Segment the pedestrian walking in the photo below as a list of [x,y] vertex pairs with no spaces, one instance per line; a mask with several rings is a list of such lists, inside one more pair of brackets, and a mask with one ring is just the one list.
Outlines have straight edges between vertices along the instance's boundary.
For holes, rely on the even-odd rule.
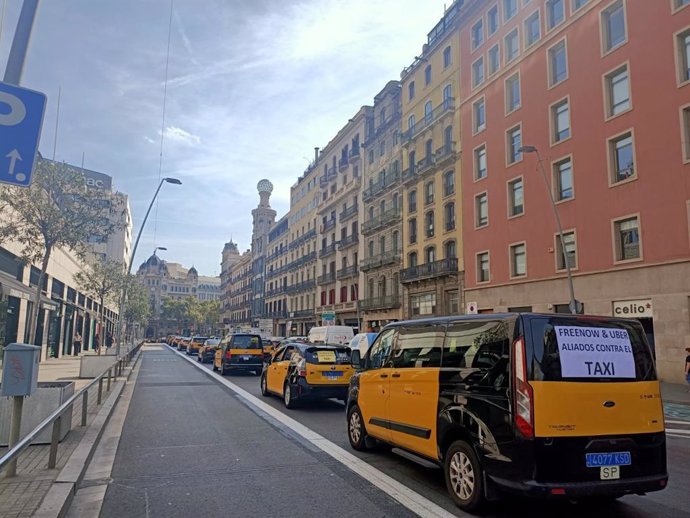
[[112,347],[113,343],[113,337],[111,332],[109,330],[106,335],[106,348],[108,348]]
[[[686,352],[689,353],[685,361],[685,371],[686,381],[690,386],[690,348],[686,348]],[[687,391],[690,392],[690,389]]]
[[82,337],[77,329],[75,331],[73,339],[74,351],[75,355],[79,355],[81,353],[82,343]]
[[100,341],[100,336],[98,332],[97,331],[94,337],[94,350],[100,353],[101,344]]

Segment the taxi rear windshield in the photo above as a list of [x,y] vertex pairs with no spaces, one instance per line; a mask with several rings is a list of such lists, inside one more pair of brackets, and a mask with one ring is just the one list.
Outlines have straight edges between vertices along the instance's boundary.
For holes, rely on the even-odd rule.
[[236,349],[262,349],[262,345],[261,341],[259,337],[251,336],[235,336],[233,339],[231,348]]
[[583,317],[558,317],[530,318],[528,325],[531,332],[532,348],[526,348],[532,356],[531,367],[531,379],[537,381],[580,381],[584,382],[647,381],[656,379],[653,357],[650,348],[645,339],[643,329],[638,322],[633,321],[594,319]]
[[339,365],[344,364],[350,364],[350,350],[347,348],[334,348],[330,349],[308,348],[305,352],[305,359],[307,363],[316,364],[335,364]]
[[194,343],[201,343],[203,344],[209,338],[205,337],[195,337],[193,340]]

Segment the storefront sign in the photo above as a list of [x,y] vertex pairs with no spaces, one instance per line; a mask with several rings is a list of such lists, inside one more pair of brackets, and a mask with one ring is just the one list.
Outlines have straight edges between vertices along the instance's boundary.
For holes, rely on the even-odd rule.
[[9,293],[10,296],[27,300],[31,300],[31,295],[25,292],[12,288],[10,288]]
[[619,317],[640,318],[653,318],[653,308],[651,299],[640,299],[642,300],[613,301],[613,316]]

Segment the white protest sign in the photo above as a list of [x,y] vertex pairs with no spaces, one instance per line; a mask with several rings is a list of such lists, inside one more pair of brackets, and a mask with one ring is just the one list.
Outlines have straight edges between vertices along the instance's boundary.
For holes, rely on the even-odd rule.
[[563,378],[636,378],[635,364],[632,347],[628,333],[623,329],[594,327],[566,326],[555,326],[561,366],[561,374]]

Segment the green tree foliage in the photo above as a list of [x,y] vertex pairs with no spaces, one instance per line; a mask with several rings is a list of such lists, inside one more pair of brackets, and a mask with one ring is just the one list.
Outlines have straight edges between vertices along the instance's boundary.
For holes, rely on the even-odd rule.
[[151,307],[150,298],[148,293],[143,285],[137,281],[136,276],[130,274],[127,279],[126,294],[127,298],[125,306],[124,319],[126,326],[125,335],[131,342],[134,325],[138,323],[143,324],[149,317],[151,313]]
[[83,257],[88,248],[88,242],[104,241],[118,227],[109,219],[111,208],[109,200],[104,200],[102,191],[87,188],[83,174],[79,170],[66,165],[39,158],[34,173],[33,182],[29,188],[5,186],[0,190],[0,210],[2,214],[0,221],[0,241],[11,240],[20,245],[23,259],[30,263],[42,264],[28,326],[30,333],[30,344],[35,342],[36,324],[42,286],[51,255],[57,247],[69,250]]
[[[80,289],[95,299],[99,301],[100,307],[99,321],[102,325],[104,321],[105,303],[117,303],[122,292],[125,286],[125,276],[122,263],[108,260],[96,260],[88,267],[77,273],[75,277]],[[98,334],[100,343],[96,344],[100,353],[101,347],[104,337],[102,332]]]
[[193,328],[195,333],[204,334],[210,334],[214,333],[220,319],[220,301],[200,301],[195,297],[192,296],[175,300],[171,297],[166,297],[162,300],[161,311],[161,318],[168,321],[177,323],[179,328]]

